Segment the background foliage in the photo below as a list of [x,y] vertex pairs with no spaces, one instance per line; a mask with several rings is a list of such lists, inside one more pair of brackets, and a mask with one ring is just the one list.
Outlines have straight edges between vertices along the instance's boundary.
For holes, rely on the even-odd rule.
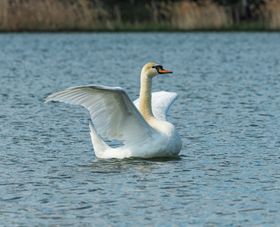
[[16,31],[37,30],[42,31],[46,30],[50,31],[65,30],[183,30],[240,29],[245,30],[268,29],[280,29],[280,0],[141,0],[124,0],[120,1],[114,0],[11,0],[0,0],[0,30],[5,31]]

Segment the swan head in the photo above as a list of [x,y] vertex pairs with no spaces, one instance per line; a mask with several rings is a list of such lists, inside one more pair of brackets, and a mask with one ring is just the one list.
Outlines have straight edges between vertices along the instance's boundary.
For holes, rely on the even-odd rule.
[[159,74],[165,74],[172,73],[172,71],[164,69],[162,65],[152,62],[148,62],[150,63],[145,64],[142,69],[141,73],[142,75],[146,75],[148,78],[152,78],[158,75]]

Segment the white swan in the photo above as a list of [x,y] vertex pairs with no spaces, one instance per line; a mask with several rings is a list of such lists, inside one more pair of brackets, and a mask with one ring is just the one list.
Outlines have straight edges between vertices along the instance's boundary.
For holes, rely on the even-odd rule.
[[[114,158],[119,159],[133,157],[147,158],[176,156],[180,152],[182,143],[180,138],[173,125],[166,120],[166,116],[170,106],[174,102],[177,97],[176,93],[163,91],[151,93],[152,78],[159,74],[173,73],[171,71],[163,69],[161,65],[154,63],[148,63],[143,66],[141,73],[141,80],[140,97],[132,103],[125,91],[121,88],[92,85],[72,87],[62,91],[51,94],[46,98],[46,102],[53,101],[58,101],[73,104],[81,105],[89,110],[93,124],[90,122],[90,133],[92,142],[96,157],[101,159]],[[103,139],[114,139],[122,142],[122,145],[114,148],[105,143]]]

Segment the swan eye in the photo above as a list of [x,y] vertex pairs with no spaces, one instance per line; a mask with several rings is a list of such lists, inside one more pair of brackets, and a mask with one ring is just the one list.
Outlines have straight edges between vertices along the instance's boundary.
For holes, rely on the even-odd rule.
[[159,65],[156,65],[151,67],[154,68],[157,70],[158,74],[160,70],[163,70],[163,66]]

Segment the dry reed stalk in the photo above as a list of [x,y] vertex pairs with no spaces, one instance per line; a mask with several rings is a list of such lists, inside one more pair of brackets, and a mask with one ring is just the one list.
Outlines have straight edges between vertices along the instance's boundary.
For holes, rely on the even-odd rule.
[[261,13],[263,17],[265,26],[270,29],[280,29],[280,0],[267,0],[261,9]]
[[72,2],[63,0],[15,0],[11,1],[7,0],[0,0],[0,30],[51,30],[84,29],[93,29],[99,27],[98,18],[102,17],[102,12],[100,13],[101,6],[99,4],[94,9],[90,0],[77,0]]
[[[127,29],[172,29],[190,30],[199,29],[219,29],[228,28],[233,25],[233,18],[231,14],[227,13],[226,8],[215,3],[211,0],[203,0],[198,3],[191,0],[171,1],[151,1],[150,5],[147,2],[142,9],[143,13],[141,17],[133,17],[134,22],[128,19],[124,20],[122,17],[122,10],[119,5],[115,5],[112,9],[109,7],[105,8],[104,0],[23,0],[0,0],[0,31],[16,31],[27,30],[46,31],[69,30],[95,30],[102,29],[106,30]],[[260,12],[262,16],[265,26],[270,29],[280,29],[280,0],[266,0],[265,4],[261,7]]]
[[188,1],[184,1],[173,3],[172,9],[171,22],[174,28],[187,30],[198,29],[216,29],[225,28],[232,24],[232,20],[230,16],[226,12],[225,8],[209,0],[205,0],[202,4],[198,4],[193,2]]
[[6,27],[7,23],[7,18],[8,0],[2,0],[0,3],[0,27]]

